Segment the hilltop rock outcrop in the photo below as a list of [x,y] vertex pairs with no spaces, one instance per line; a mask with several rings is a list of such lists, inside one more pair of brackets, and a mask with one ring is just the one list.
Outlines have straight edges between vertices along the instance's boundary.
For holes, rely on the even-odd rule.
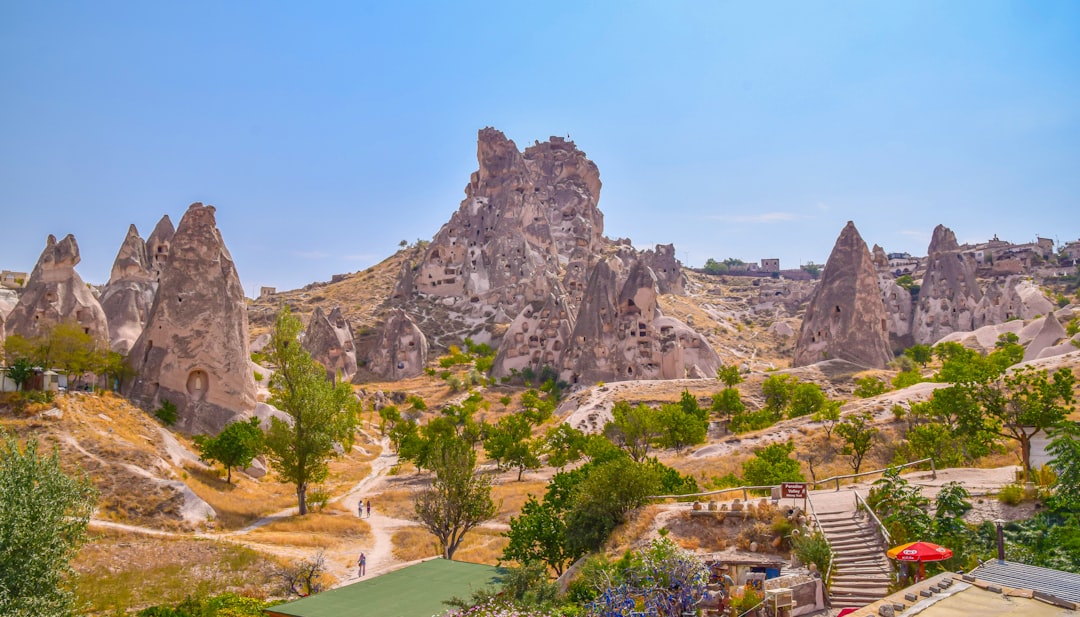
[[335,307],[328,316],[321,307],[316,307],[307,327],[303,340],[303,347],[311,354],[312,358],[321,364],[327,371],[328,378],[336,382],[350,382],[357,370],[357,362],[351,327],[343,315],[339,307]]
[[928,250],[928,266],[921,285],[912,323],[912,337],[917,344],[932,344],[949,333],[970,331],[976,327],[974,320],[975,310],[984,295],[975,278],[976,264],[973,257],[962,253],[953,232],[943,225],[938,225],[934,230]]
[[160,278],[161,273],[168,263],[172,238],[176,232],[169,216],[165,214],[159,221],[146,241],[146,251],[155,280]]
[[973,327],[977,328],[987,325],[999,324],[1013,319],[1030,320],[1039,315],[1045,315],[1055,309],[1054,304],[1038,286],[1025,276],[1012,276],[1002,279],[993,280],[985,289],[981,299],[973,311]]
[[129,354],[129,360],[140,376],[126,387],[127,395],[145,408],[156,408],[164,400],[170,400],[178,409],[178,428],[188,433],[217,432],[229,422],[253,411],[256,405],[256,389],[250,359],[248,325],[243,290],[233,261],[216,226],[214,207],[195,203],[187,210],[170,242],[168,265],[161,270],[159,289],[145,328]]
[[426,337],[407,313],[401,309],[393,309],[380,332],[373,354],[369,361],[369,369],[386,380],[396,380],[410,378],[421,374],[428,359],[428,345]]
[[73,235],[69,234],[58,243],[54,235],[48,236],[47,244],[41,255],[17,304],[8,317],[5,329],[7,335],[19,335],[29,338],[44,334],[54,325],[64,322],[75,322],[88,334],[103,342],[109,339],[107,318],[97,298],[74,269],[81,259],[78,245]]
[[871,253],[853,223],[849,221],[840,234],[829,257],[820,282],[809,302],[795,348],[793,366],[802,366],[830,359],[840,359],[865,367],[882,368],[892,359],[888,339],[888,322]]
[[157,276],[151,269],[151,263],[147,255],[146,244],[140,236],[136,227],[132,223],[119,250],[112,269],[109,281],[105,287],[100,300],[108,322],[110,347],[114,351],[126,355],[142,332],[152,306],[157,288]]

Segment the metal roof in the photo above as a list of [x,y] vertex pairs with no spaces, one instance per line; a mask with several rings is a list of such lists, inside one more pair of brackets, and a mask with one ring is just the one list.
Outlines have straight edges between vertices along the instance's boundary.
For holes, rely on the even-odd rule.
[[1031,590],[1074,602],[1080,602],[1080,574],[1006,561],[990,560],[971,570],[970,575],[981,581],[999,584],[1007,587]]

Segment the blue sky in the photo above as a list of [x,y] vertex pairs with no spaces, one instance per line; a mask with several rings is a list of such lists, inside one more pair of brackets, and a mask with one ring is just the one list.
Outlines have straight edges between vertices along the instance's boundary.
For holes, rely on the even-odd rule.
[[290,288],[373,265],[396,250],[399,240],[429,239],[458,206],[475,161],[476,130],[495,125],[522,146],[567,133],[600,167],[606,236],[631,238],[638,247],[673,242],[683,263],[700,266],[706,259],[779,257],[785,267],[825,259],[845,221],[853,219],[868,243],[924,255],[932,227],[944,222],[965,242],[1000,236],[1020,243],[1041,234],[1065,241],[1080,237],[1080,10],[1078,2],[379,2],[9,2],[0,6],[0,268],[31,269],[49,234],[75,233],[82,251],[82,278],[102,284],[130,222],[146,236],[163,213],[177,221],[191,201],[217,205],[218,221],[249,295],[259,284]]

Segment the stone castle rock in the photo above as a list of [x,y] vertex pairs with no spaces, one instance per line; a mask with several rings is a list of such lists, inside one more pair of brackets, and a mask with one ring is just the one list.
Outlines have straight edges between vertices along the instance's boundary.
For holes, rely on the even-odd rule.
[[328,316],[321,307],[316,307],[309,321],[303,340],[303,347],[327,370],[328,378],[335,382],[350,382],[357,370],[357,361],[351,326],[342,314],[340,307],[335,307]]
[[110,339],[107,318],[97,298],[73,268],[80,262],[79,248],[74,236],[69,234],[58,242],[53,235],[48,236],[47,243],[15,307],[8,317],[5,329],[7,336],[18,335],[29,338],[44,335],[55,325],[65,322],[73,322],[99,341],[106,342]]
[[914,312],[911,333],[916,344],[931,344],[953,332],[971,331],[975,328],[974,315],[983,294],[976,280],[976,264],[972,256],[962,253],[952,230],[939,224],[934,230],[928,250],[928,266],[922,282]]
[[[431,340],[471,337],[475,342],[489,342],[499,350],[491,373],[498,378],[529,367],[537,372],[549,367],[567,381],[683,378],[691,374],[713,375],[721,362],[707,340],[676,319],[664,316],[658,305],[659,295],[684,293],[685,277],[671,244],[639,252],[626,240],[611,241],[603,236],[603,216],[598,206],[601,185],[598,168],[570,141],[557,137],[521,150],[498,130],[487,128],[479,131],[477,156],[480,169],[472,175],[460,207],[434,237],[417,264],[403,269],[391,301],[413,315],[423,315],[422,324],[454,324],[426,335]],[[399,361],[380,342],[369,362],[374,371],[388,378]],[[401,322],[390,319],[380,340],[388,344],[401,336],[394,333]]]
[[872,256],[853,223],[849,221],[840,234],[826,264],[820,283],[809,301],[795,348],[793,366],[802,366],[830,359],[841,359],[868,368],[883,368],[893,357],[889,347],[887,317]]
[[148,257],[146,244],[140,236],[135,225],[131,225],[115,259],[109,280],[101,295],[101,304],[108,320],[110,348],[114,351],[126,355],[142,332],[152,306],[157,289],[157,276]]
[[428,359],[428,344],[425,335],[406,312],[401,309],[393,309],[379,333],[379,337],[373,354],[369,361],[369,370],[387,380],[399,380],[421,375]]
[[161,270],[159,288],[145,328],[129,354],[129,362],[140,374],[125,388],[127,396],[149,410],[156,408],[166,399],[175,404],[179,413],[178,428],[188,433],[217,432],[231,421],[250,414],[256,407],[256,389],[250,358],[248,325],[243,290],[233,261],[216,226],[214,207],[195,203],[189,207],[169,243],[168,265]]

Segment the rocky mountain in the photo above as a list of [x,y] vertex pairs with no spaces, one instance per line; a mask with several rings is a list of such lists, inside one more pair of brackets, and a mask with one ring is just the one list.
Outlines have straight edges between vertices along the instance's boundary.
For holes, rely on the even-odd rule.
[[146,244],[133,223],[129,228],[112,267],[110,278],[101,295],[101,304],[108,321],[110,347],[115,351],[126,355],[140,335],[149,315],[157,289],[157,276],[148,257]]
[[[674,317],[665,317],[655,299],[662,294],[684,294],[685,277],[671,245],[638,252],[626,241],[611,241],[603,236],[603,216],[598,207],[601,184],[598,169],[574,143],[556,136],[522,150],[498,130],[487,128],[479,132],[477,154],[479,169],[471,177],[460,207],[434,237],[416,264],[404,264],[392,300],[436,346],[448,345],[468,336],[499,348],[493,374],[501,377],[519,369],[551,367],[566,381],[681,378],[691,374],[713,374],[721,360],[705,339]],[[385,350],[377,349],[371,357],[385,376]],[[379,340],[394,340],[383,334]]]
[[58,242],[53,234],[48,236],[46,247],[41,254],[15,307],[7,318],[5,329],[8,336],[15,334],[30,338],[45,334],[52,326],[64,322],[75,322],[87,333],[103,342],[109,340],[107,318],[97,298],[74,269],[81,259],[78,245],[73,235],[69,234]]
[[872,256],[853,222],[849,221],[840,234],[828,259],[822,278],[808,304],[795,348],[793,366],[801,366],[832,359],[841,359],[866,368],[883,368],[893,357],[888,344],[889,327],[885,309]]
[[214,207],[195,203],[187,210],[170,242],[167,265],[161,269],[159,288],[144,329],[127,358],[140,376],[127,385],[125,394],[145,408],[155,408],[165,400],[171,401],[179,411],[178,428],[189,433],[218,431],[231,420],[254,410],[256,403],[256,390],[250,359],[249,334],[243,290],[233,261],[216,226]]

